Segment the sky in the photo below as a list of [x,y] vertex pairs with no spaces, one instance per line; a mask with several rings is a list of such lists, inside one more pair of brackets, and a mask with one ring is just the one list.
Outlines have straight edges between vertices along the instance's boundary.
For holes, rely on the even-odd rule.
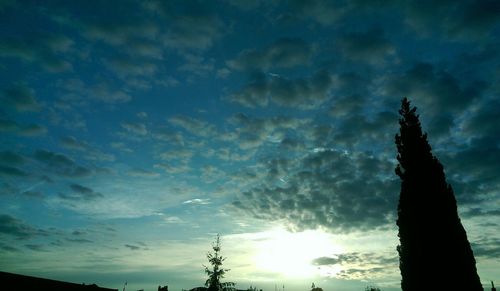
[[[0,270],[54,279],[117,288],[155,290],[159,284],[180,291],[205,284],[204,264],[216,234],[220,232],[225,266],[230,270],[224,280],[235,282],[240,290],[253,286],[266,291],[309,290],[312,283],[326,291],[362,290],[370,284],[385,290],[400,290],[397,228],[395,224],[400,182],[393,171],[397,163],[394,136],[398,131],[398,111],[402,97],[408,97],[417,108],[434,154],[440,159],[457,198],[459,213],[475,255],[479,275],[484,286],[500,278],[500,130],[497,123],[500,115],[500,2],[494,0],[336,1],[237,1],[22,1],[0,0]],[[443,281],[453,279],[443,273]]]

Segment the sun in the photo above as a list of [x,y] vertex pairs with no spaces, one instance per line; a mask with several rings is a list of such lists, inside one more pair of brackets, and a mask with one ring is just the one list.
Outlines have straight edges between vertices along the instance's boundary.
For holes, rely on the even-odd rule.
[[267,232],[258,243],[255,259],[256,267],[262,270],[274,272],[290,278],[304,278],[311,277],[319,273],[317,267],[312,264],[313,260],[320,257],[338,253],[342,251],[341,247],[336,244],[330,235],[322,231],[316,230],[309,230],[295,233],[289,232],[281,228],[278,228]]

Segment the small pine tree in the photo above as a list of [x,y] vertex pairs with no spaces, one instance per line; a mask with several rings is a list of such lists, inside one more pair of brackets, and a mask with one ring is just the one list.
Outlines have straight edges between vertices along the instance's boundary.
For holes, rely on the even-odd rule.
[[483,290],[476,269],[474,256],[458,214],[456,201],[452,188],[446,181],[443,167],[436,157],[432,155],[426,134],[422,133],[419,117],[416,113],[416,108],[410,106],[410,102],[404,97],[400,112],[400,131],[395,138],[398,151],[396,173],[401,178],[401,190],[399,199],[397,224],[399,229],[400,244],[398,248],[402,279],[401,283],[403,291],[424,290],[466,290],[470,291]]
[[204,286],[208,287],[208,291],[231,291],[235,290],[235,283],[231,282],[221,282],[220,280],[224,277],[225,273],[229,271],[229,269],[223,269],[222,266],[223,262],[226,258],[222,257],[220,254],[221,249],[220,236],[218,233],[215,241],[212,245],[213,252],[210,252],[207,254],[207,258],[212,267],[211,269],[205,266],[205,273],[209,276]]

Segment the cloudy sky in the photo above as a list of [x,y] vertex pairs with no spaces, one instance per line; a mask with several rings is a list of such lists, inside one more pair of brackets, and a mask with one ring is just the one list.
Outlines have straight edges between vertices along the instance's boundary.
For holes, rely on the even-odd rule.
[[393,138],[398,129],[398,110],[401,98],[407,95],[417,107],[434,153],[443,164],[458,201],[459,212],[473,248],[481,281],[497,280],[500,267],[500,130],[497,123],[500,112],[500,2],[495,0],[473,1],[237,1],[0,1],[0,270],[117,288],[156,290],[157,285],[169,285],[171,290],[189,289],[204,284],[203,265],[216,232],[221,234],[228,279],[244,290],[251,285],[267,290],[308,290],[312,282],[326,290],[363,290],[368,284],[395,291],[400,285],[395,219],[400,183],[394,172],[396,151]]

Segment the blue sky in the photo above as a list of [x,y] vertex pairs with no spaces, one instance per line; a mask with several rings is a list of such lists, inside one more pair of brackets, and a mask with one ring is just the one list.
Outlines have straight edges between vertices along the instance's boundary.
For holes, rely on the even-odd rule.
[[418,108],[435,155],[440,159],[457,197],[459,212],[473,248],[482,283],[497,279],[499,264],[500,132],[496,121],[500,113],[499,2],[491,1],[90,1],[0,1],[0,270],[69,281],[92,283],[120,289],[127,280],[130,289],[156,290],[156,286],[168,284],[172,290],[189,289],[204,284],[203,264],[216,233],[221,233],[229,280],[243,290],[251,285],[264,289],[306,290],[313,282],[326,290],[362,290],[369,284],[386,290],[399,290],[396,217],[399,182],[394,172],[396,151],[393,138],[398,129],[398,110],[401,98],[407,95]]

